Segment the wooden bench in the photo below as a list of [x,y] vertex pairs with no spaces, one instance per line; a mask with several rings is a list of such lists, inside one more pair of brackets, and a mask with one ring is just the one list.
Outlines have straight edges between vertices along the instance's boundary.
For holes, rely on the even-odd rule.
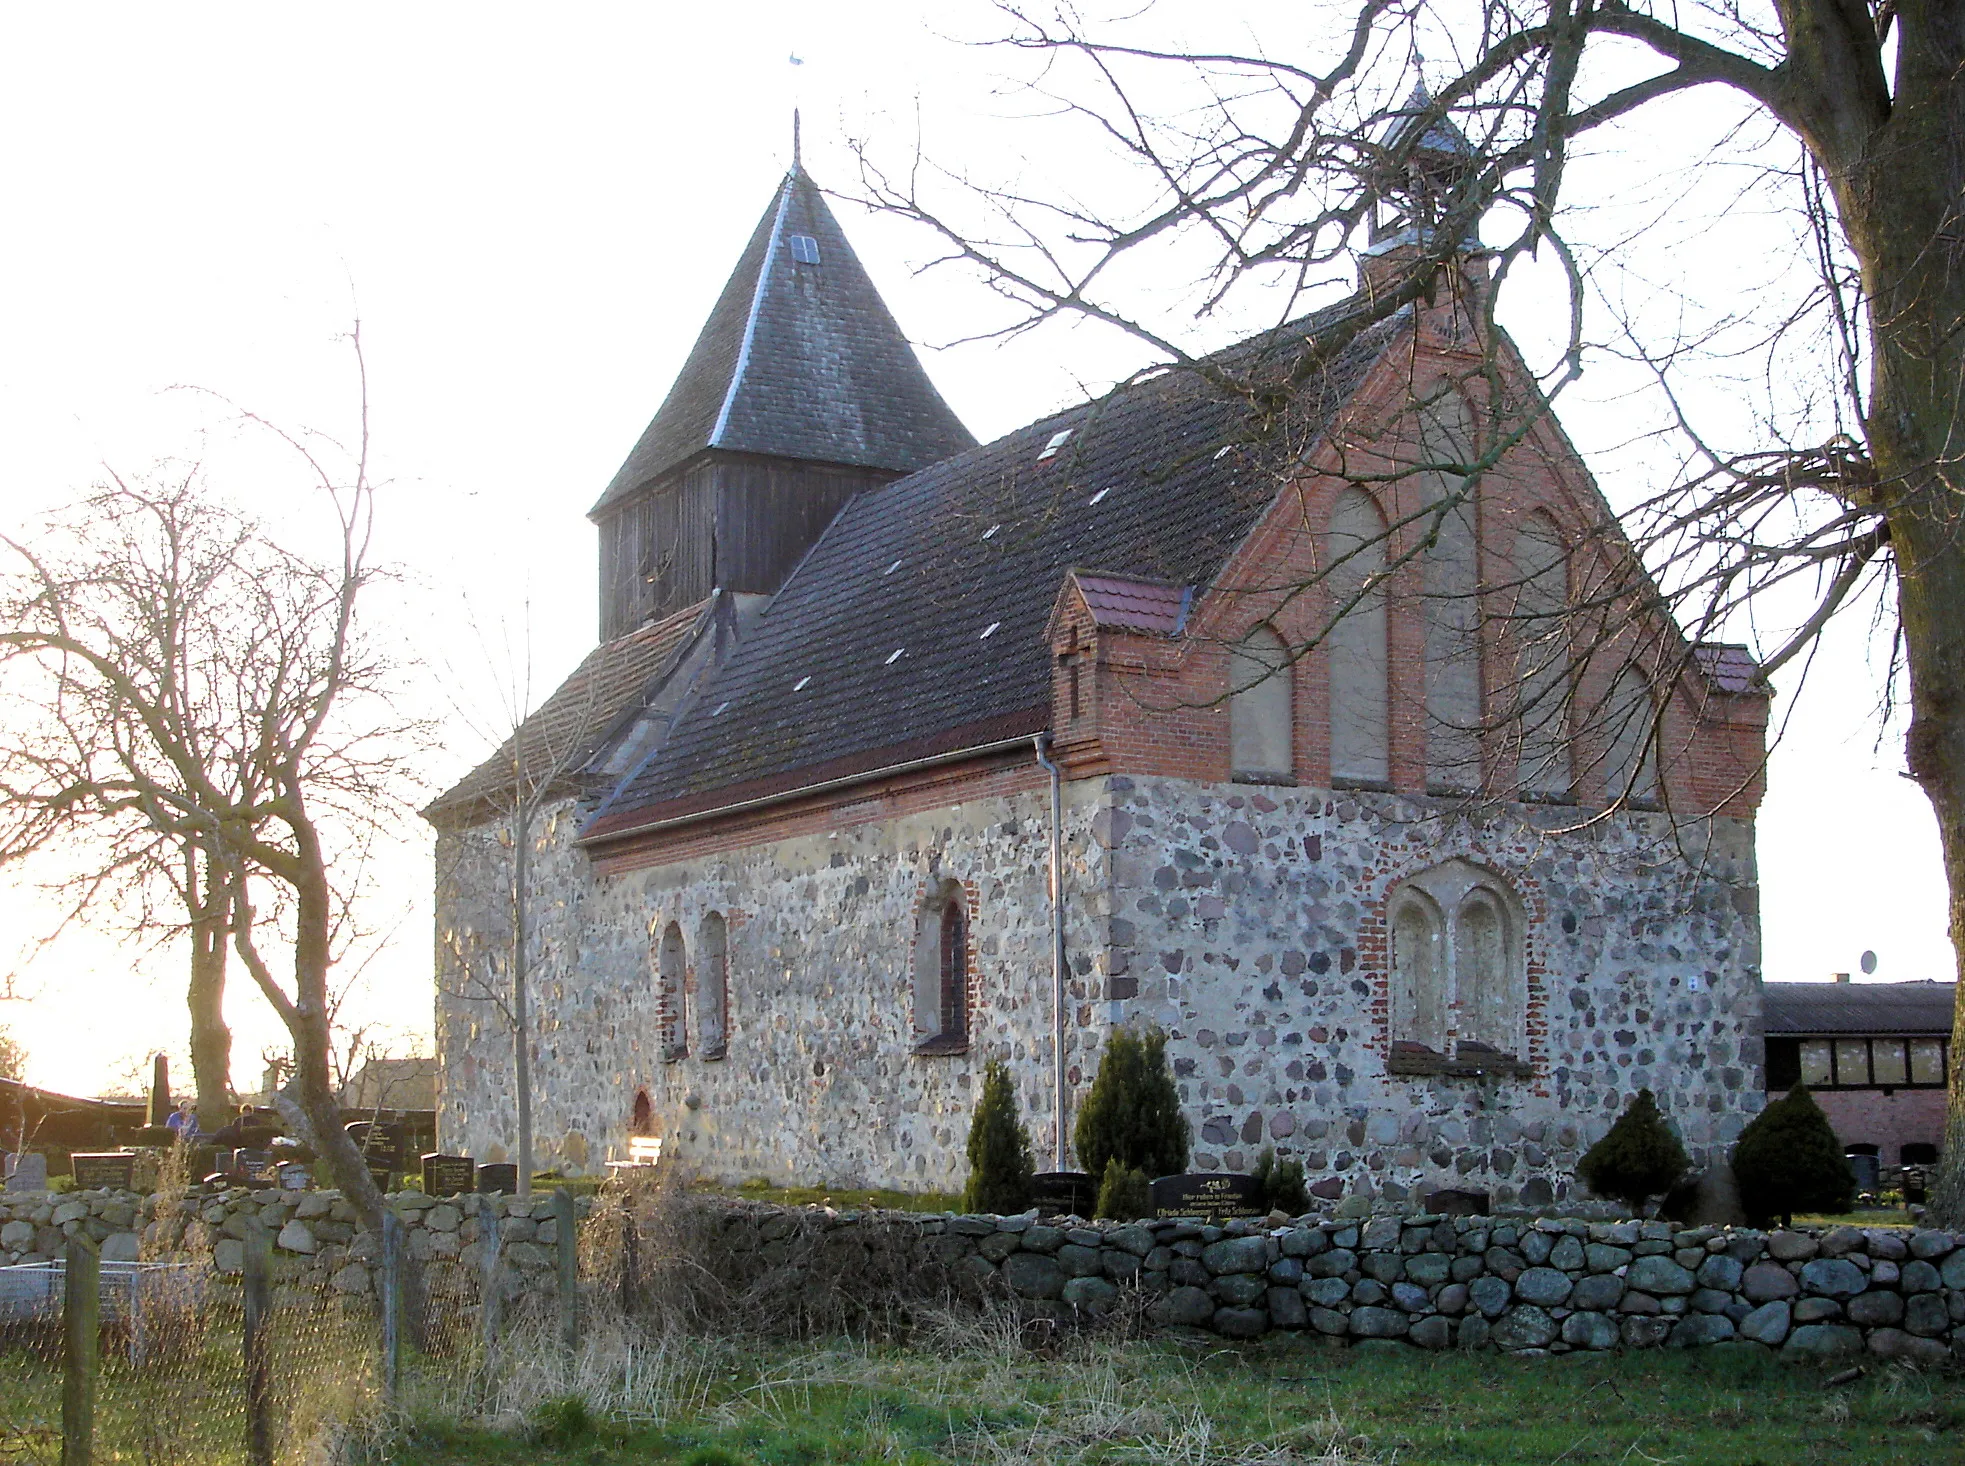
[[659,1164],[662,1146],[662,1138],[635,1136],[628,1139],[628,1157],[623,1160],[607,1160],[606,1165],[610,1171],[653,1168]]

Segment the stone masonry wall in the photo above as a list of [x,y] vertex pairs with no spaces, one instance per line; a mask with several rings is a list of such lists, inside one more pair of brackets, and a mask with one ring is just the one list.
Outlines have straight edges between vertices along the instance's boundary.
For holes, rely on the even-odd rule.
[[[355,1211],[338,1192],[192,1188],[181,1194],[146,1196],[115,1190],[0,1194],[0,1267],[60,1260],[67,1240],[81,1233],[99,1244],[104,1262],[207,1261],[222,1275],[241,1273],[247,1218],[256,1216],[274,1237],[273,1272],[277,1298],[333,1296],[358,1304],[374,1297],[379,1248],[376,1238],[355,1226]],[[550,1213],[550,1198],[495,1195],[434,1198],[412,1190],[386,1198],[405,1223],[409,1253],[422,1264],[425,1287],[433,1302],[474,1309],[482,1294],[485,1267],[484,1228],[495,1224],[500,1234],[498,1277],[501,1294],[509,1303],[554,1297],[557,1221]]]
[[[950,1271],[970,1297],[997,1297],[1039,1316],[1097,1318],[1137,1297],[1151,1323],[1244,1339],[1284,1330],[1333,1342],[1398,1341],[1427,1350],[1480,1349],[1525,1354],[1736,1344],[1803,1359],[1858,1352],[1931,1364],[1965,1360],[1965,1235],[1926,1230],[1676,1228],[1666,1222],[1384,1216],[1365,1221],[1299,1219],[1284,1226],[1160,1221],[1118,1224],[987,1216],[916,1217],[731,1205],[703,1262],[731,1286],[794,1301],[800,1289],[825,1290],[827,1270],[851,1266],[856,1240],[885,1246],[896,1227],[912,1226],[924,1267]],[[788,1240],[817,1221],[823,1245],[798,1250]]]
[[[1115,777],[1100,834],[1111,845],[1112,913],[1100,965],[1129,1019],[1163,1026],[1195,1135],[1194,1167],[1246,1171],[1266,1144],[1303,1162],[1315,1196],[1406,1204],[1436,1187],[1480,1187],[1502,1205],[1546,1210],[1572,1195],[1574,1165],[1640,1087],[1652,1087],[1699,1167],[1715,1162],[1762,1104],[1757,890],[1750,823],[1674,828],[1665,815],[1621,814],[1580,828],[1575,807],[1499,806],[1467,813],[1417,796]],[[1529,1079],[1417,1077],[1387,1073],[1390,1032],[1385,900],[1397,882],[1455,856],[1501,876],[1525,907]]]
[[[1052,1094],[1048,791],[1037,789],[856,823],[842,814],[837,827],[597,878],[573,844],[575,811],[562,805],[541,822],[533,869],[534,1112],[539,1162],[590,1172],[623,1151],[636,1091],[648,1093],[667,1156],[727,1181],[757,1175],[803,1184],[958,1189],[966,1176],[966,1128],[986,1060],[1010,1063],[1039,1153],[1048,1151]],[[511,1040],[487,994],[505,981],[510,854],[495,828],[483,827],[439,839],[438,953],[441,1145],[486,1160],[507,1158],[514,1139]],[[963,884],[971,916],[970,1046],[965,1054],[914,1054],[913,956],[917,917],[927,892],[950,878]],[[1090,958],[1105,934],[1105,848],[1090,836],[1104,790],[1098,781],[1066,787],[1068,949],[1078,955],[1067,1041],[1073,1084],[1085,1083],[1107,1018]],[[728,1057],[704,1057],[695,1002],[700,924],[714,910],[727,921]],[[653,949],[669,921],[679,922],[689,947],[689,1056],[663,1059]]]

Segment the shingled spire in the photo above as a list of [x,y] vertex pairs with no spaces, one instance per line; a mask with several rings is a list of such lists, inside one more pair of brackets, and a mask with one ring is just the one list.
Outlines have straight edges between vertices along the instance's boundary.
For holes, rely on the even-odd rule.
[[810,176],[796,160],[761,219],[668,395],[592,512],[602,531],[602,635],[606,638],[708,593],[711,588],[770,592],[850,495],[973,446],[974,440],[934,388]]

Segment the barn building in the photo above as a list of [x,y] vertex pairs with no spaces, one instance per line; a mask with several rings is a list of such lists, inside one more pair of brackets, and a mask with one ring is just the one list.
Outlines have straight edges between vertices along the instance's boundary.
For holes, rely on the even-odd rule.
[[[1165,1030],[1201,1168],[1245,1169],[1266,1146],[1301,1160],[1319,1198],[1397,1201],[1440,1185],[1489,1190],[1498,1206],[1549,1206],[1568,1194],[1577,1157],[1640,1087],[1650,1087],[1703,1162],[1763,1104],[1753,813],[1759,796],[1767,696],[1742,648],[1693,645],[1646,604],[1597,488],[1507,347],[1481,349],[1482,257],[1470,244],[1426,299],[1353,332],[1387,264],[1422,238],[1410,220],[1384,228],[1356,298],[977,446],[935,390],[810,177],[796,164],[769,205],[672,389],[599,502],[600,644],[501,750],[435,803],[442,1143],[495,1160],[516,1143],[511,967],[523,942],[538,1163],[592,1172],[640,1131],[706,1174],[805,1183],[956,1189],[984,1063],[1008,1063],[1045,1166],[1094,1072],[1105,1036],[1127,1024]],[[1346,338],[1303,372],[1307,341]]]

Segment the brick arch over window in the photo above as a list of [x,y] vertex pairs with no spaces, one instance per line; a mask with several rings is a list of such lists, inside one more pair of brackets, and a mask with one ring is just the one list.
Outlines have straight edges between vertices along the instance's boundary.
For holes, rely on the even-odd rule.
[[726,1057],[728,1045],[728,989],[727,922],[720,912],[712,911],[703,918],[698,935],[697,974],[697,1012],[698,1038],[702,1059],[717,1060]]
[[662,1052],[665,1060],[678,1060],[688,1056],[687,996],[686,992],[687,954],[685,940],[679,923],[671,921],[664,928],[657,947],[657,966]]
[[1526,1075],[1528,996],[1524,908],[1511,886],[1495,872],[1457,858],[1411,876],[1389,893],[1386,910],[1391,937],[1391,1072],[1417,1074]]
[[1389,779],[1388,734],[1387,608],[1382,578],[1386,562],[1386,523],[1369,494],[1350,486],[1337,495],[1329,521],[1329,604],[1336,619],[1327,636],[1330,691],[1329,702],[1331,772],[1334,779],[1349,784],[1381,785]]
[[953,1053],[965,1050],[969,1039],[970,1009],[970,959],[972,938],[966,893],[960,882],[945,879],[931,888],[917,915],[913,960],[913,1011],[917,1053]]
[[1275,781],[1288,780],[1293,774],[1294,703],[1292,685],[1293,670],[1285,643],[1273,629],[1263,624],[1253,629],[1230,650],[1230,733],[1232,772],[1238,778]]

